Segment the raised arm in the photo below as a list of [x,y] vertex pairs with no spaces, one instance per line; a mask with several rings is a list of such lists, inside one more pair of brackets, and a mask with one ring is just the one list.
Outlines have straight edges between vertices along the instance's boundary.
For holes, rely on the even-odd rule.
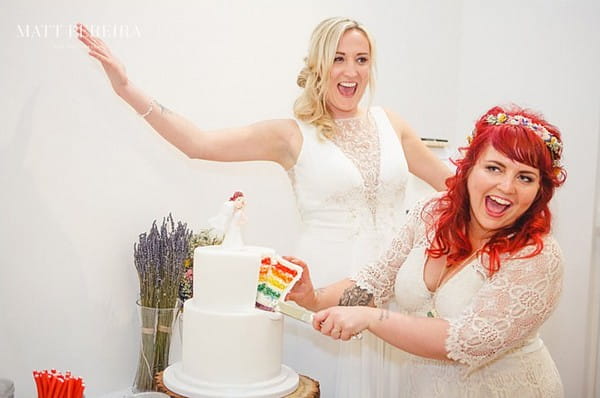
[[386,112],[402,144],[403,150],[408,163],[409,171],[413,174],[426,182],[438,191],[442,191],[446,189],[445,180],[452,175],[452,171],[431,151],[425,145],[409,124],[392,111],[386,109]]
[[204,131],[185,118],[166,108],[147,95],[129,80],[124,67],[112,53],[107,45],[100,39],[91,35],[84,25],[77,25],[79,40],[87,46],[90,55],[100,62],[116,94],[126,102],[139,114],[162,136],[169,142],[191,158],[219,161],[267,160],[276,162],[286,169],[291,168],[295,163],[301,144],[301,134],[296,123],[290,119],[273,120],[263,121],[243,127],[229,128],[213,131]]

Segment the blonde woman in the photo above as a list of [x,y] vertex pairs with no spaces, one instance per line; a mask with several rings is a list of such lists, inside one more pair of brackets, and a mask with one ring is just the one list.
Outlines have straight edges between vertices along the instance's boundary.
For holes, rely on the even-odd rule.
[[[314,264],[324,264],[320,269],[311,269],[313,280],[319,285],[327,284],[352,274],[358,266],[376,258],[389,243],[404,215],[403,198],[409,171],[438,190],[445,189],[444,180],[451,174],[443,163],[426,148],[408,124],[393,112],[379,107],[361,108],[359,104],[367,88],[372,89],[375,52],[373,40],[364,26],[348,18],[330,18],[320,23],[313,32],[305,64],[296,81],[303,90],[294,105],[294,118],[262,121],[243,127],[206,131],[160,104],[134,85],[129,79],[122,64],[116,59],[102,40],[92,36],[84,26],[79,25],[80,40],[88,47],[90,55],[100,61],[115,92],[137,112],[163,137],[191,158],[219,161],[269,160],[277,163],[288,172],[296,197],[303,224],[303,231],[294,254]],[[324,397],[377,397],[378,377],[383,374],[384,353],[382,343],[367,336],[362,340],[341,344],[328,340],[310,330],[288,321],[286,329],[284,362],[299,372],[319,380]]]

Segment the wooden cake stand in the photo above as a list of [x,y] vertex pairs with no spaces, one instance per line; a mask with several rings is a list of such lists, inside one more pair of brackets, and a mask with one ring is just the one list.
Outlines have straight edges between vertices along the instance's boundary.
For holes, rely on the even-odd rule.
[[[299,375],[299,383],[298,387],[295,391],[290,394],[285,396],[284,398],[320,398],[320,389],[319,382],[308,377],[307,376]],[[155,375],[155,380],[157,385],[158,391],[165,393],[172,398],[188,398],[175,393],[166,388],[163,382],[163,372],[160,372]]]

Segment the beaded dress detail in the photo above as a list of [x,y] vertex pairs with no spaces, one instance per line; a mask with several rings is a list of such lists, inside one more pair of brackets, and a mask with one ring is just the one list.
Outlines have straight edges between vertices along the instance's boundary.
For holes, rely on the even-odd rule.
[[354,164],[362,176],[363,182],[362,190],[366,204],[371,212],[374,224],[376,222],[377,202],[377,192],[379,185],[380,159],[381,157],[379,137],[375,124],[368,115],[363,118],[341,119],[335,120],[337,132],[331,140]]

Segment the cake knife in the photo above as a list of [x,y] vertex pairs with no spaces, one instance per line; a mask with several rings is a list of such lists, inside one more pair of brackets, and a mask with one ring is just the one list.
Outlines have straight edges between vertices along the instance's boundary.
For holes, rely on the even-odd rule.
[[[275,307],[274,310],[292,318],[296,319],[302,322],[312,325],[314,314],[313,312],[305,309],[305,308],[285,302],[278,302]],[[362,333],[360,332],[351,337],[351,339],[362,339]]]

